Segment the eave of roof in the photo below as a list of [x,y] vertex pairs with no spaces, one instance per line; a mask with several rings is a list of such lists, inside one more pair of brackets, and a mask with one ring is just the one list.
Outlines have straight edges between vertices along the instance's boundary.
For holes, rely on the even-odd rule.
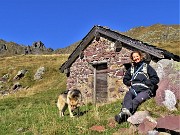
[[64,72],[65,69],[70,67],[73,62],[77,59],[80,54],[80,52],[84,50],[87,46],[90,41],[99,34],[101,34],[111,38],[117,41],[119,41],[124,43],[132,47],[140,50],[144,52],[146,52],[155,57],[162,59],[166,57],[174,59],[174,60],[178,61],[180,60],[179,56],[173,54],[165,50],[157,48],[156,46],[150,45],[146,43],[143,43],[143,42],[132,38],[119,33],[120,32],[114,31],[106,27],[101,26],[97,25],[96,24],[82,40],[76,48],[71,54],[68,58],[68,60],[60,67],[60,71],[63,72]]

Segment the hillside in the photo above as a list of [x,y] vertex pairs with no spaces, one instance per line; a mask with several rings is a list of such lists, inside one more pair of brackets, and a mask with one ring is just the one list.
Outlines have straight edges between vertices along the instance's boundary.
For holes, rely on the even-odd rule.
[[152,45],[154,45],[158,47],[169,51],[175,54],[180,56],[180,45],[179,47],[180,41],[180,34],[179,36],[180,30],[180,25],[168,25],[157,24],[147,27],[139,27],[131,29],[128,31],[123,33],[123,34],[131,37],[142,41]]
[[[132,38],[140,40],[149,44],[154,45],[158,47],[166,50],[170,52],[180,56],[180,46],[179,48],[180,40],[179,36],[180,30],[180,25],[169,25],[155,24],[155,25],[144,27],[144,26],[133,28],[129,30],[126,32],[119,32],[121,33],[128,36],[132,37]],[[61,48],[54,50],[50,48],[46,48],[44,44],[40,41],[38,41],[34,43],[30,46],[22,45],[17,44],[13,42],[7,42],[1,39],[0,42],[0,55],[3,56],[10,56],[14,55],[25,54],[25,51],[29,53],[26,54],[71,54],[81,41],[78,41],[64,48]]]
[[81,41],[79,41],[75,43],[70,45],[67,47],[58,49],[53,52],[56,54],[71,54],[79,44]]
[[[80,108],[81,116],[73,118],[69,118],[68,111],[65,112],[65,117],[60,119],[56,105],[57,98],[60,92],[64,91],[66,87],[66,79],[65,75],[59,72],[60,65],[64,63],[67,59],[68,55],[18,55],[20,56],[6,57],[0,58],[0,77],[8,74],[7,80],[0,80],[1,89],[1,93],[4,90],[11,91],[11,94],[4,96],[0,95],[0,133],[3,135],[7,135],[26,134],[31,135],[35,134],[50,135],[63,135],[67,134],[80,135],[93,135],[112,134],[117,132],[120,128],[123,129],[129,128],[131,125],[127,122],[122,124],[118,124],[112,123],[115,114],[119,113],[119,109],[121,106],[121,98],[117,101],[110,104],[99,105],[95,106],[91,104],[87,104]],[[180,110],[176,111],[170,111],[164,107],[156,105],[154,99],[150,99],[145,105],[143,104],[139,107],[139,111],[148,110],[153,117],[158,117],[166,115],[179,115]],[[34,75],[39,67],[44,67],[45,71],[40,80],[34,80]],[[22,69],[26,69],[28,71],[23,78],[19,80],[13,80],[14,76]],[[100,125],[105,127],[105,131],[101,132],[90,130],[93,125]],[[18,81],[22,86],[22,88],[18,90],[11,90],[11,86]]]
[[23,54],[24,48],[27,46],[16,44],[18,43],[11,42],[7,42],[1,39],[0,40],[0,55],[3,56],[10,56],[18,54]]

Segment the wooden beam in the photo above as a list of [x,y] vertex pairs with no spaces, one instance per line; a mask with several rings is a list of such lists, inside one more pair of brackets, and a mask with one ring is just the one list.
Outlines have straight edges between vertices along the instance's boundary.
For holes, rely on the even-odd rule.
[[136,41],[128,37],[116,32],[114,32],[108,29],[109,30],[107,30],[103,28],[99,28],[98,31],[102,34],[111,38],[122,42],[132,47],[136,48],[140,50],[148,53],[159,58],[164,58],[164,55],[162,53],[163,51],[156,49],[155,48],[155,47],[148,46],[141,42]]

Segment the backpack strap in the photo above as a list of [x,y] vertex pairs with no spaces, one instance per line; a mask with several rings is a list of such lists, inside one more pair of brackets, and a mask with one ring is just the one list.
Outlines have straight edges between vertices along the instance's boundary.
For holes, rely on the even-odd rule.
[[[133,70],[133,75],[132,73],[131,77],[132,75],[131,82],[138,73],[144,65],[144,63],[142,63],[142,65],[137,69],[135,73],[134,72]],[[134,67],[133,65],[133,69],[134,71]],[[132,71],[131,70],[131,72],[132,72]]]
[[[143,72],[147,78],[148,80],[149,78],[147,71],[147,63],[143,63],[142,72],[143,70]],[[131,66],[131,72],[130,70],[131,76],[134,76],[134,65]]]
[[133,76],[134,72],[134,65],[132,65],[131,68],[131,76]]
[[144,63],[142,70],[145,75],[147,78],[148,80],[149,78],[149,76],[147,72],[147,63]]

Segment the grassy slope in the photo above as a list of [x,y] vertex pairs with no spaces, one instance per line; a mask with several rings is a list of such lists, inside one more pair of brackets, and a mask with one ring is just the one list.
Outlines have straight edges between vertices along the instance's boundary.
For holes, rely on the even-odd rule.
[[180,45],[179,47],[180,42],[179,33],[180,29],[180,25],[168,25],[156,24],[151,26],[145,27],[137,27],[129,30],[129,31],[122,33],[131,37],[142,41],[153,45],[158,47],[159,48],[164,49],[170,52],[180,56]]
[[[55,103],[57,99],[58,94],[65,89],[66,78],[64,74],[60,73],[58,69],[63,62],[68,58],[64,55],[55,55],[49,56],[45,55],[43,56],[19,56],[13,57],[1,58],[0,69],[0,76],[6,73],[12,73],[8,81],[8,85],[12,85],[11,81],[13,77],[20,69],[24,68],[28,70],[28,72],[24,78],[19,82],[23,82],[24,87],[29,86],[28,90],[23,90],[9,96],[1,97],[0,102],[0,133],[4,135],[12,135],[21,134],[32,135],[36,134],[51,135],[61,135],[66,134],[70,135],[83,134],[87,135],[106,134],[111,134],[115,132],[120,128],[127,128],[131,125],[129,123],[125,123],[117,125],[113,128],[109,127],[109,119],[113,118],[115,114],[118,113],[121,106],[121,99],[118,101],[110,104],[106,104],[102,106],[94,106],[90,104],[86,105],[81,108],[81,112],[84,112],[84,115],[74,118],[70,118],[67,110],[65,114],[66,116],[62,118],[59,118],[57,108]],[[139,110],[149,110],[153,117],[158,117],[167,114],[180,114],[180,110],[173,112],[169,111],[163,107],[157,106],[156,105],[153,99],[147,101],[146,105],[142,104],[139,108]],[[42,80],[36,81],[33,80],[33,76],[37,70],[40,66],[44,66],[46,70]],[[89,128],[94,125],[100,125],[105,126],[106,130],[102,133],[94,131],[89,130]]]

